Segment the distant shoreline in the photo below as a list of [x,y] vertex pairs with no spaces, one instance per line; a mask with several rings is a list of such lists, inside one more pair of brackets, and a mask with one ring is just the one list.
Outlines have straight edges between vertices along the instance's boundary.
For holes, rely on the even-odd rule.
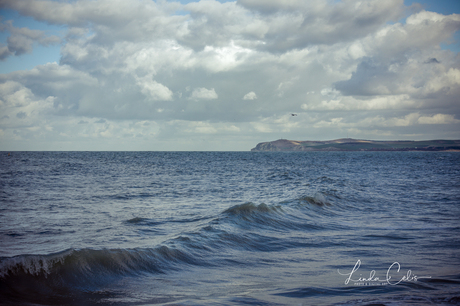
[[255,148],[251,149],[252,152],[265,151],[349,151],[431,151],[454,152],[460,152],[460,140],[434,140],[412,141],[407,140],[389,141],[384,141],[366,140],[347,138],[343,138],[339,139],[326,141],[301,141],[282,139],[274,141],[258,143]]

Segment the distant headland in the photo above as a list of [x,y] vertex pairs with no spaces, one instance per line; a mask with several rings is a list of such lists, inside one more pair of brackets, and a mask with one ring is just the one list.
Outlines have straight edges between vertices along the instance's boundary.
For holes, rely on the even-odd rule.
[[340,139],[325,141],[300,141],[281,139],[275,141],[258,143],[255,148],[250,150],[254,152],[261,151],[460,151],[460,140],[440,140],[410,141],[406,140],[400,141],[385,141],[363,140],[348,138],[342,138]]

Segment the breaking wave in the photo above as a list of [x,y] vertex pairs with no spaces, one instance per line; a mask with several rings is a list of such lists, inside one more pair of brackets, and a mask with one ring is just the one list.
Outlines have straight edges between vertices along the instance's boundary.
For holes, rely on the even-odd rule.
[[100,250],[86,249],[77,250],[73,249],[66,250],[62,252],[45,255],[24,255],[8,258],[2,258],[0,262],[0,296],[11,302],[18,302],[54,304],[69,304],[72,298],[86,292],[95,292],[101,287],[118,280],[122,277],[133,277],[148,273],[153,274],[165,273],[169,270],[174,270],[185,264],[196,265],[200,264],[197,258],[180,250],[165,246],[161,246],[153,249],[104,249]]

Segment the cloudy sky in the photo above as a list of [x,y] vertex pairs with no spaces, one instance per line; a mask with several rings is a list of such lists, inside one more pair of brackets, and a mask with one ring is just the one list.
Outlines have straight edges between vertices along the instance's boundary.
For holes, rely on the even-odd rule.
[[460,139],[460,1],[446,0],[281,0],[194,1],[138,0],[0,0],[0,150],[249,150],[259,142],[283,138],[297,140],[327,140],[347,137],[380,140]]

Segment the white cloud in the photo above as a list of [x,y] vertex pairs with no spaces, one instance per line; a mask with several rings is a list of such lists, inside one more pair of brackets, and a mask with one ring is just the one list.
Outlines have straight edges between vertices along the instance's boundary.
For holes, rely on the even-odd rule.
[[213,134],[217,133],[217,129],[210,124],[211,123],[198,121],[196,122],[192,122],[190,123],[188,128],[186,130],[185,128],[185,132],[191,133],[208,134]]
[[0,124],[1,128],[4,132],[4,136],[14,140],[34,139],[34,137],[46,133],[49,128],[49,122],[44,119],[57,112],[54,106],[55,97],[51,96],[43,99],[35,96],[31,90],[16,82],[8,81],[0,85],[0,112],[2,115],[0,119]]
[[359,98],[343,96],[339,97],[334,95],[331,99],[323,100],[319,103],[313,104],[302,104],[301,108],[305,110],[314,110],[318,111],[322,110],[347,111],[370,110],[395,110],[407,108],[413,108],[417,106],[417,103],[411,99],[409,95],[401,94],[403,95],[387,95]]
[[210,100],[217,99],[218,97],[217,93],[215,92],[214,88],[209,89],[203,88],[195,88],[191,94],[190,98],[192,99],[199,100]]
[[243,100],[253,100],[257,99],[257,96],[255,92],[252,91],[244,95]]
[[455,119],[453,115],[445,114],[435,114],[437,115],[429,116],[422,116],[418,118],[417,122],[420,124],[456,124],[460,123],[460,120],[456,119]]
[[444,124],[456,124],[460,123],[460,120],[454,118],[454,116],[445,114],[438,114],[431,116],[425,116],[417,112],[408,114],[402,117],[385,117],[378,115],[369,117],[353,122],[347,122],[343,117],[337,118],[333,118],[326,120],[322,120],[314,125],[317,127],[327,127],[331,126],[351,128],[363,128],[367,127],[378,128],[392,128],[416,126],[423,125]]
[[137,83],[140,87],[143,94],[149,98],[147,99],[156,100],[164,100],[168,101],[173,99],[172,98],[173,94],[171,90],[165,86],[157,82],[152,79],[152,76],[145,76],[147,77],[139,78],[137,79]]

